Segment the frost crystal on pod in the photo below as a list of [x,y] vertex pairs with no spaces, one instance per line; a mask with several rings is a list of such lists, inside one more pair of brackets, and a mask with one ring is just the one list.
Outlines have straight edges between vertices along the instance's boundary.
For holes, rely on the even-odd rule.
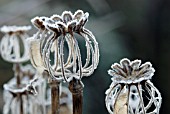
[[150,80],[154,74],[155,71],[150,62],[147,62],[143,64],[142,65],[140,60],[137,60],[131,61],[127,59],[122,59],[118,65],[118,63],[114,63],[111,67],[112,69],[107,71],[112,77],[112,81],[113,81],[109,88],[106,92],[106,98],[105,100],[107,109],[110,114],[159,114],[160,106],[161,108],[162,98],[160,93],[158,90],[153,84]]
[[[48,71],[52,79],[56,79],[60,81],[64,79],[64,81],[69,82],[73,77],[79,80],[84,76],[90,76],[97,67],[99,59],[99,55],[98,44],[93,34],[88,29],[84,28],[85,25],[88,19],[89,14],[84,12],[80,10],[79,10],[72,14],[71,12],[67,11],[63,12],[61,16],[57,15],[54,15],[50,17],[35,17],[32,21],[33,25],[38,29],[38,32],[32,37],[31,42],[31,59],[33,66],[37,68],[39,72],[43,72],[44,70]],[[77,39],[75,38],[75,34],[79,35],[81,37],[85,40],[86,44],[87,55],[85,64],[83,66],[81,58],[81,54]],[[64,55],[64,47],[67,46],[68,48],[68,55]]]

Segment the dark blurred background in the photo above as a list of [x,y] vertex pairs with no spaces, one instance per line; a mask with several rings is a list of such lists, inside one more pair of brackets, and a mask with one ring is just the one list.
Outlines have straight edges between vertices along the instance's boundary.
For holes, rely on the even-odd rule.
[[[153,66],[156,70],[155,74],[152,80],[155,86],[159,89],[162,94],[163,100],[162,106],[159,114],[165,114],[170,113],[169,102],[170,104],[170,81],[170,69],[170,51],[169,47],[170,41],[170,0],[102,0],[36,0],[0,0],[0,26],[7,25],[31,25],[30,20],[31,19],[36,16],[50,16],[53,14],[57,14],[61,15],[64,10],[69,10],[74,12],[78,9],[81,9],[85,11],[90,13],[89,21],[86,27],[93,32],[96,38],[99,43],[100,49],[100,63],[98,68],[95,72],[94,75],[88,78],[84,78],[83,81],[85,85],[84,92],[84,114],[108,114],[108,113],[105,107],[105,91],[109,86],[111,82],[110,77],[107,72],[113,62],[119,62],[122,58],[126,57],[132,60],[137,58],[142,60],[143,62],[150,61],[152,62]],[[4,61],[0,57],[0,87],[1,85],[0,98],[1,104],[0,108],[2,111],[2,107],[3,102],[2,97],[2,89],[3,84],[7,82],[13,75],[12,68],[12,64],[8,63]],[[34,27],[29,34],[30,36],[37,31]],[[0,33],[0,38],[2,38],[4,34]]]

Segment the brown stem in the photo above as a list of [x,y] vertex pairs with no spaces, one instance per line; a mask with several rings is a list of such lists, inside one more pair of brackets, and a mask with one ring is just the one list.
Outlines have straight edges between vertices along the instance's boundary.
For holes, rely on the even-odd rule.
[[14,69],[13,69],[15,74],[17,87],[20,87],[21,82],[21,78],[20,73],[21,73],[20,64],[19,63],[15,63],[14,65]]
[[[16,96],[17,94],[17,99],[20,103],[19,108],[20,106],[19,110],[20,108],[20,114],[24,114],[23,107],[23,103],[22,94],[21,93],[17,93]],[[14,95],[15,95],[16,94],[14,94]]]
[[83,85],[81,81],[74,78],[72,79],[74,80],[70,81],[69,86],[69,90],[71,91],[73,100],[73,114],[82,114],[83,99]]
[[22,95],[20,95],[20,114],[21,114],[25,113],[23,111],[23,102]]
[[60,82],[59,82],[55,80],[51,80],[50,82],[51,92],[51,114],[59,114],[60,110],[60,102],[59,99],[60,101],[59,96],[59,88]]
[[[19,63],[15,63],[13,67],[15,68],[13,68],[16,79],[16,84],[19,89],[21,85],[21,71],[20,64]],[[23,108],[23,103],[22,94],[18,93],[17,95],[20,102],[20,114],[23,114],[24,113]]]

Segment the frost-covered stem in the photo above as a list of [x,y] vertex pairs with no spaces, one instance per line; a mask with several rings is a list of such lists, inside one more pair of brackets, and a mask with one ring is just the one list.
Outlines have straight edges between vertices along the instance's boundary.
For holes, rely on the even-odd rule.
[[59,85],[60,87],[60,82],[59,82],[56,80],[52,80],[50,81],[51,93],[51,114],[59,114],[60,110],[60,102],[59,99],[60,101],[59,96],[59,90],[60,92]]
[[70,81],[69,86],[69,90],[71,91],[73,100],[73,114],[82,114],[83,99],[83,85],[81,81],[82,80],[78,80],[74,78],[72,79],[74,80]]
[[15,63],[14,66],[14,72],[15,74],[17,87],[19,87],[21,83],[21,78],[20,74],[21,74],[20,64],[19,63]]

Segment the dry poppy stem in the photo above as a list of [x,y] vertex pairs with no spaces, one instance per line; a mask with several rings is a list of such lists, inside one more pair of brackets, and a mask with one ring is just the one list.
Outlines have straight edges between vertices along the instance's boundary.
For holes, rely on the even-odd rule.
[[[16,78],[16,82],[18,89],[20,87],[21,83],[21,71],[20,64],[19,63],[15,63],[14,66],[14,71]],[[19,93],[17,93],[17,96],[20,102],[20,114],[23,114],[23,104],[22,95]]]
[[20,114],[24,114],[23,109],[23,104],[22,95],[18,93],[18,95],[20,102]]
[[20,74],[21,70],[20,72],[21,68],[20,70],[20,64],[19,63],[15,63],[14,66],[14,72],[16,77],[16,81],[17,87],[19,87],[21,83],[21,78]]
[[70,90],[72,94],[73,104],[73,114],[82,114],[83,99],[83,85],[81,81],[74,78],[72,79],[74,80],[70,81],[69,86],[69,90]]
[[55,80],[51,80],[50,84],[51,90],[51,114],[59,114],[60,110],[60,106],[59,95],[60,87],[59,89],[60,84],[61,83]]

